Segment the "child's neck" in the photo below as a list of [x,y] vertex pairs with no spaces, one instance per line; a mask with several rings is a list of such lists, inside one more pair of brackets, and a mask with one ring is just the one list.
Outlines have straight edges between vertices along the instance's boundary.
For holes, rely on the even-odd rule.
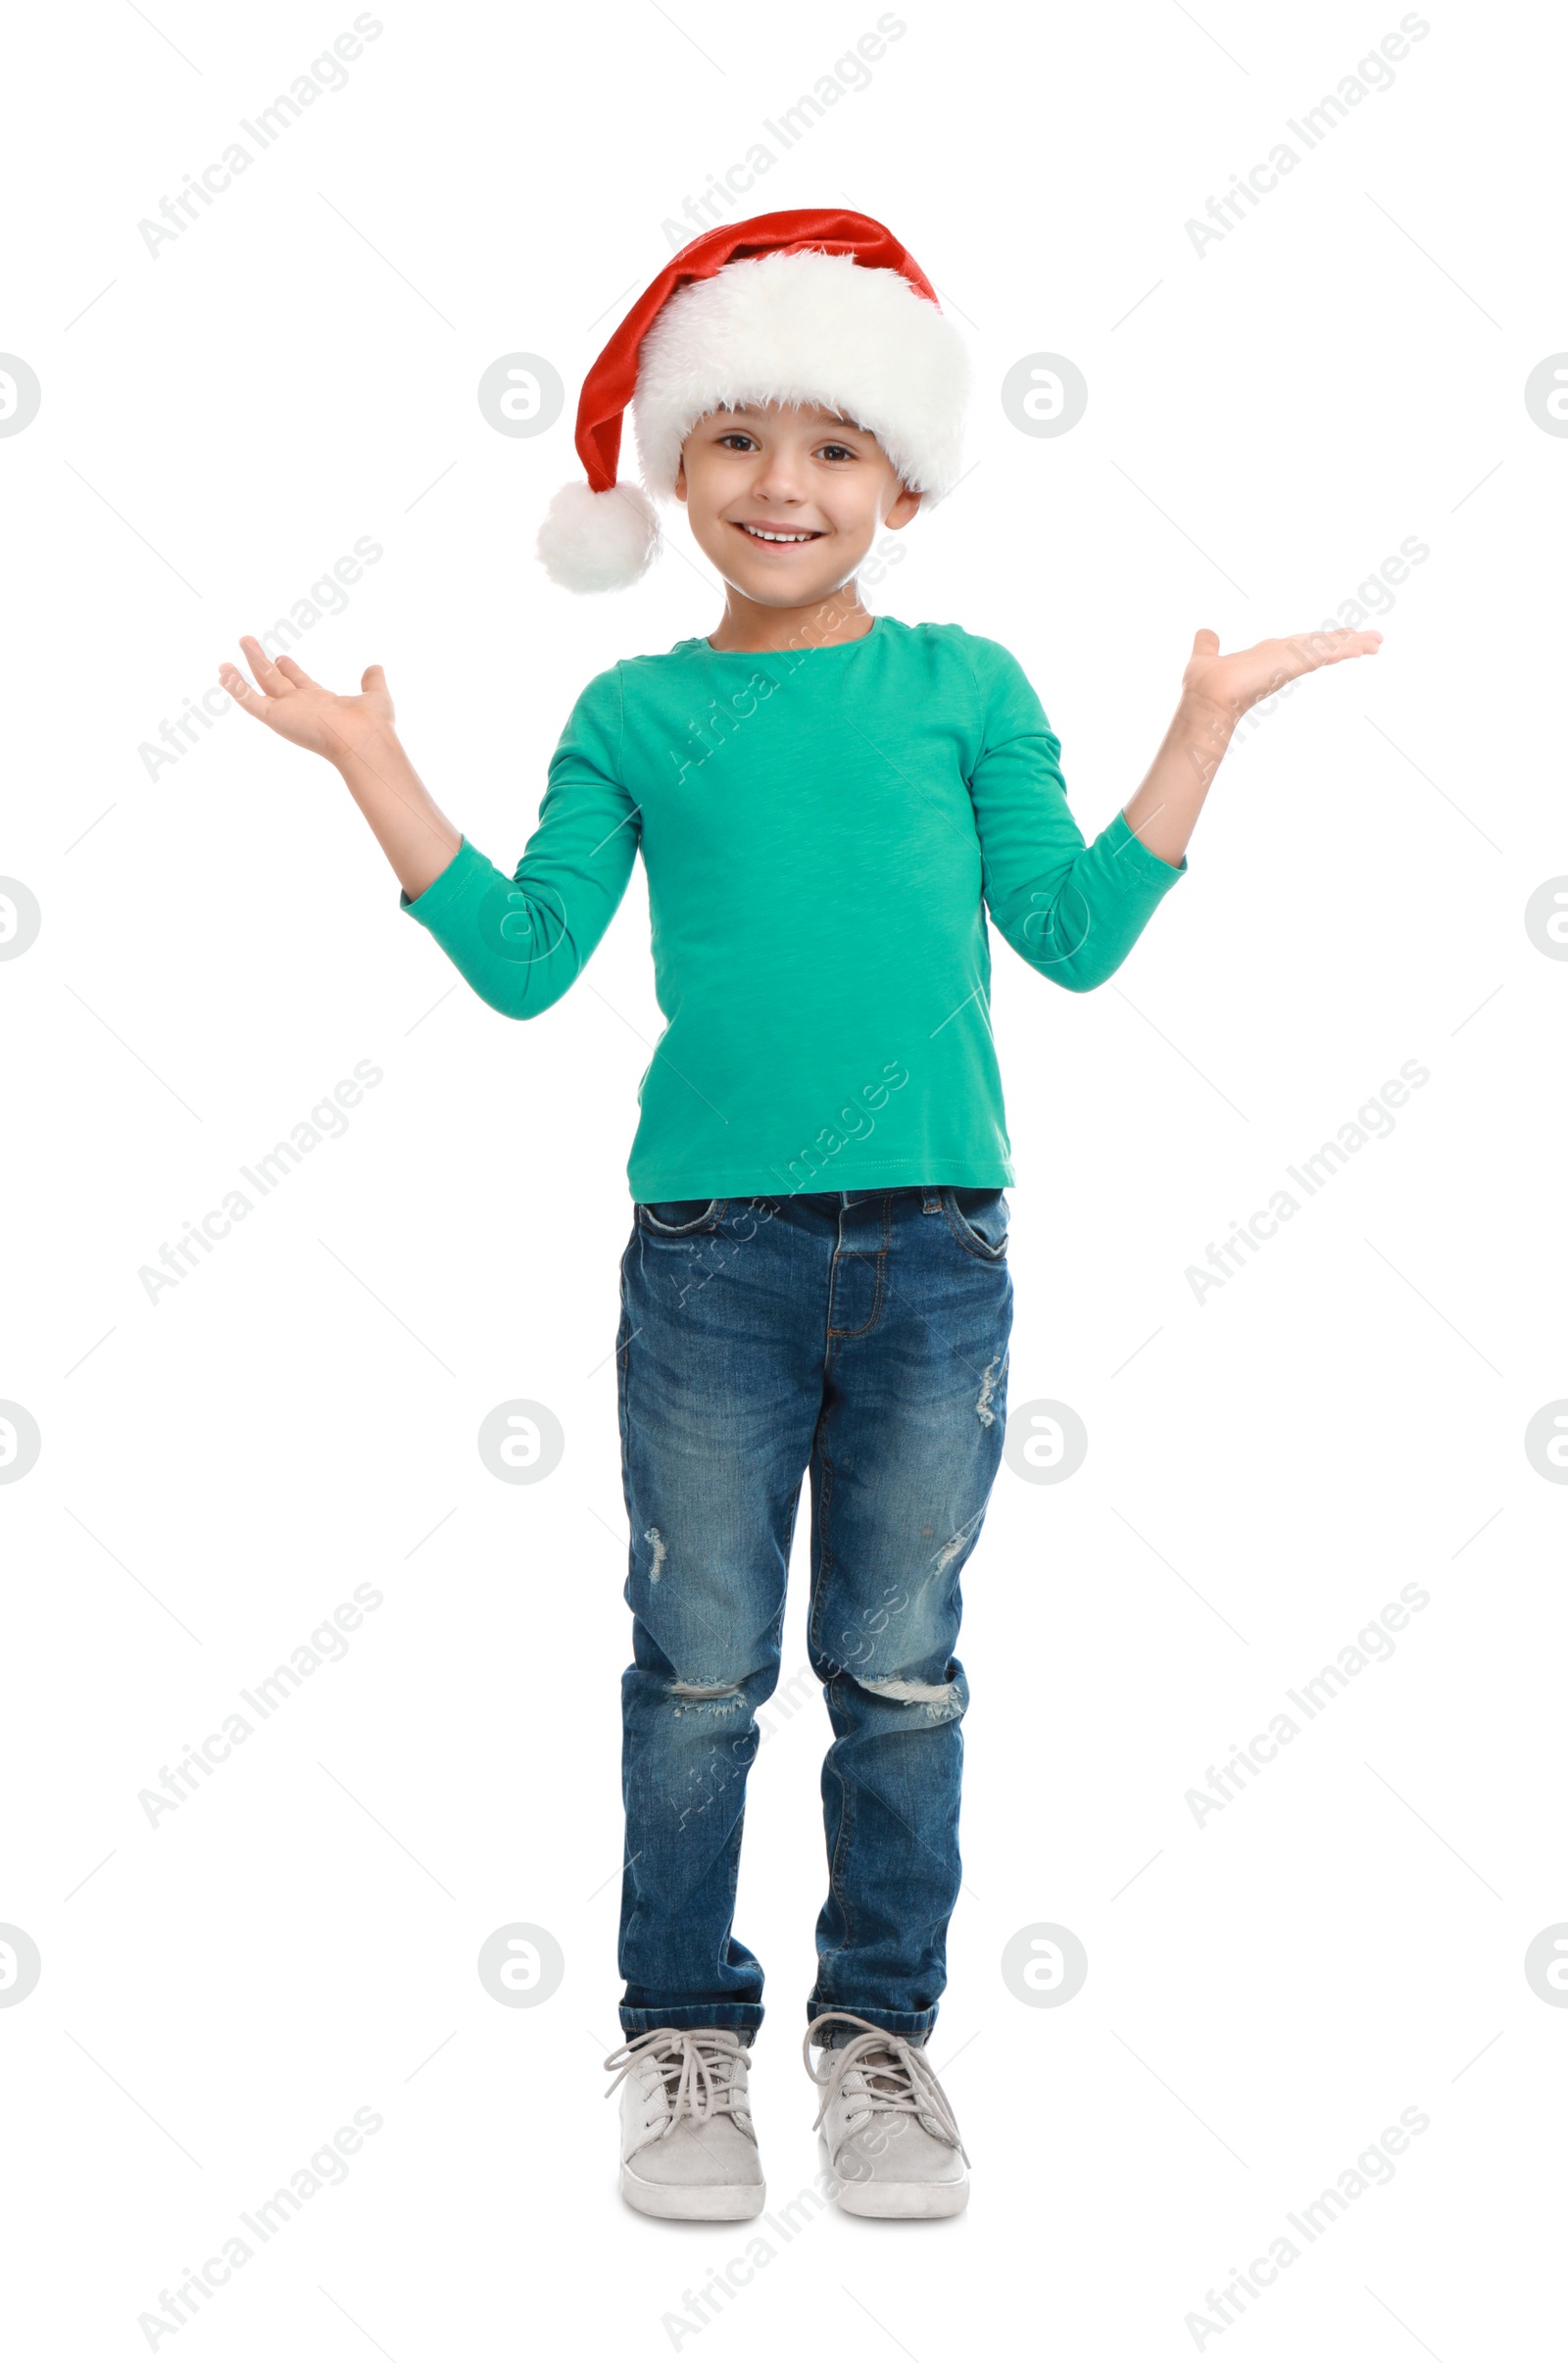
[[760,653],[831,645],[862,637],[872,629],[875,618],[858,600],[858,582],[854,579],[826,597],[796,607],[763,606],[727,585],[725,612],[716,630],[710,636],[709,645],[718,652]]

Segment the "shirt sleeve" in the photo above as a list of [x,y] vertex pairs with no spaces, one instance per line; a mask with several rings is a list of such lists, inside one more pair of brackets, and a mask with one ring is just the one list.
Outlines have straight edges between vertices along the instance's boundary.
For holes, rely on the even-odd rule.
[[1042,974],[1071,992],[1089,991],[1107,980],[1123,962],[1163,896],[1189,868],[1186,857],[1175,868],[1145,848],[1120,812],[1088,844],[1070,812],[1059,763],[1060,745],[1020,664],[1000,644],[966,635],[965,650],[981,700],[979,748],[968,782],[981,846],[983,894],[994,923],[1011,948]]
[[451,862],[417,898],[400,894],[400,908],[425,927],[479,997],[506,1016],[522,1019],[540,1014],[564,994],[594,952],[624,895],[640,840],[638,809],[620,780],[622,732],[621,688],[618,667],[595,677],[576,702],[552,759],[537,823],[510,879],[465,836]]

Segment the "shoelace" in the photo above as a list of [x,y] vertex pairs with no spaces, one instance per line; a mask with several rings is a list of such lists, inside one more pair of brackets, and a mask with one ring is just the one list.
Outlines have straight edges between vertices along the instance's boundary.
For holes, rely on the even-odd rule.
[[[877,2028],[856,2014],[830,2010],[811,2021],[803,2043],[803,2058],[812,2080],[825,2090],[813,2130],[821,2127],[847,2074],[856,2068],[862,2073],[871,2109],[913,2115],[952,2146],[969,2163],[950,2101],[920,2049],[906,2039]],[[817,2030],[835,2019],[864,2030],[839,2048],[823,2049],[821,2069],[811,2067],[811,2042],[821,2043]]]
[[699,2123],[722,2114],[748,2117],[745,2100],[736,2096],[733,2084],[737,2066],[743,2063],[745,2047],[733,2032],[719,2028],[681,2029],[664,2026],[631,2040],[608,2056],[603,2065],[619,2070],[606,2090],[607,2098],[621,2081],[644,2063],[656,2064],[663,2080],[669,2114],[660,2137],[667,2136],[684,2115]]

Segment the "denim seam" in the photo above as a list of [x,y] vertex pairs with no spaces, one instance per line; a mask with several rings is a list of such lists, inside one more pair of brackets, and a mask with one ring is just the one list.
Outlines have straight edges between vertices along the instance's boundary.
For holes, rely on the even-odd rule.
[[652,1215],[647,1202],[636,1202],[636,1211],[639,1227],[656,1237],[672,1238],[689,1238],[716,1233],[721,1227],[724,1216],[732,1201],[726,1197],[709,1199],[704,1214],[691,1224],[675,1226],[662,1224]]
[[[928,2034],[933,2030],[937,2019],[936,2005],[924,2011],[879,2011],[876,2005],[860,2005],[848,2000],[830,1999],[814,1995],[808,2005],[808,2018],[830,2009],[851,2009],[887,2032],[906,2035]],[[843,2031],[843,2043],[847,2044],[853,2038],[853,2031]],[[839,2047],[836,2042],[829,2042],[825,2048]]]
[[724,1951],[728,1952],[734,1934],[734,1920],[738,1895],[738,1877],[745,1817],[745,1782],[748,1766],[741,1771],[741,1807],[736,1819],[729,1850],[730,1890],[730,1910],[723,1933]]
[[636,2005],[619,2005],[622,2032],[647,2032],[664,2025],[699,2027],[713,2025],[756,2030],[762,2023],[763,2007],[760,2003],[672,2004],[668,2009],[662,2010]]
[[834,1474],[834,1465],[824,1440],[829,1415],[825,1409],[819,1416],[813,1448],[820,1464],[821,1474],[816,1505],[820,1551],[813,1577],[808,1618],[808,1644],[819,1656],[827,1656],[822,1645],[822,1621],[833,1559],[830,1520]]
[[[833,1850],[829,1858],[829,1879],[830,1893],[839,1905],[844,1930],[843,1943],[819,1953],[817,1979],[819,1986],[825,1973],[841,1954],[852,1949],[856,1941],[851,1902],[840,1881],[852,1838],[853,1791],[851,1783],[836,1769],[832,1776],[838,1787],[841,1801],[838,1833]],[[838,1688],[836,1678],[829,1696]]]
[[630,1247],[637,1237],[634,1225],[633,1236],[622,1257],[620,1279],[620,1313],[616,1346],[618,1410],[623,1473],[623,1486],[629,1521],[634,1531],[631,1502],[631,1470],[629,1394],[629,1358],[632,1336],[625,1265]]
[[876,1272],[873,1305],[869,1317],[859,1329],[838,1329],[832,1323],[832,1296],[837,1277],[840,1255],[845,1252],[841,1247],[834,1250],[832,1281],[830,1285],[828,1335],[830,1339],[851,1339],[864,1337],[877,1325],[883,1305],[885,1293],[885,1266],[891,1233],[890,1197],[883,1193],[881,1205],[881,1244],[877,1251],[875,1260]]
[[961,1218],[949,1190],[944,1188],[942,1209],[950,1228],[961,1247],[977,1260],[985,1264],[1000,1264],[1005,1260],[1009,1232],[1004,1234],[999,1247],[992,1249],[977,1232],[972,1235],[976,1245],[960,1226]]
[[[818,1503],[820,1550],[808,1635],[819,1657],[827,1655],[822,1647],[821,1628],[833,1564],[830,1520],[834,1466],[823,1438],[829,1415],[824,1411],[819,1419],[815,1442],[822,1472]],[[836,1842],[828,1854],[829,1888],[840,1908],[844,1929],[844,1944],[819,1956],[818,1978],[822,1973],[822,1963],[854,1944],[850,1905],[840,1886],[840,1867],[848,1847],[852,1808],[850,1784],[836,1768],[831,1775],[839,1790],[840,1813]],[[823,1684],[830,1716],[838,1700],[838,1672]]]

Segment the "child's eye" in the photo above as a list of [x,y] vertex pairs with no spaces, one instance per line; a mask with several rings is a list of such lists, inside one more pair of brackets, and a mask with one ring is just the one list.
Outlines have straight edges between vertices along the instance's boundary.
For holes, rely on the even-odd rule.
[[735,445],[752,445],[753,439],[742,430],[730,430],[718,438],[719,447]]
[[853,459],[858,455],[848,447],[837,444],[832,444],[821,447],[821,455],[830,459],[837,458]]

